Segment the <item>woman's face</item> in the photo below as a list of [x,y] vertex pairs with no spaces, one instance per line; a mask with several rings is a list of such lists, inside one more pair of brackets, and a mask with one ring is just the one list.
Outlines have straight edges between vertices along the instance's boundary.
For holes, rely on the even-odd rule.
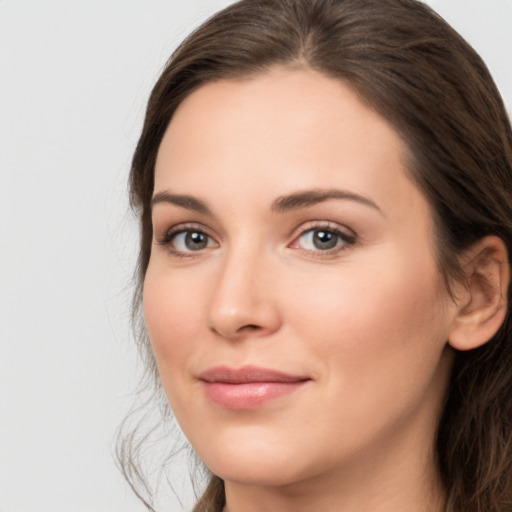
[[446,343],[455,313],[436,264],[432,220],[427,202],[406,174],[404,143],[385,120],[364,105],[347,85],[312,71],[276,69],[245,81],[221,81],[203,86],[181,103],[162,141],[156,164],[153,209],[154,240],[144,288],[145,318],[165,392],[183,431],[209,468],[228,482],[281,485],[343,473],[357,480],[369,472],[395,467],[422,474],[431,462],[434,433],[452,361]]

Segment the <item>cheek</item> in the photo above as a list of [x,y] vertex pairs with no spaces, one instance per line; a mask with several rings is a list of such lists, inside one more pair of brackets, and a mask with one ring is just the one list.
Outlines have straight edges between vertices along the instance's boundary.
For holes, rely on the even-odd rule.
[[294,318],[295,329],[306,339],[317,340],[313,350],[335,365],[338,355],[342,360],[354,362],[353,368],[375,364],[387,359],[393,366],[403,365],[407,358],[419,366],[426,356],[433,362],[440,355],[448,335],[449,317],[442,280],[432,260],[425,258],[400,258],[396,255],[383,253],[377,265],[364,265],[364,270],[346,267],[324,278],[305,281],[290,297],[288,305],[288,315]]
[[145,320],[148,332],[164,387],[167,391],[170,379],[177,375],[177,371],[185,369],[189,354],[193,352],[199,339],[202,313],[202,304],[199,291],[188,283],[183,283],[173,275],[168,273],[155,271],[150,266],[144,282],[143,299]]
[[[320,435],[327,437],[332,435],[332,427],[341,438],[352,440],[354,446],[386,426],[403,425],[404,418],[411,418],[420,408],[424,408],[424,425],[430,425],[443,395],[450,366],[442,364],[449,324],[449,309],[445,308],[441,283],[437,269],[430,263],[421,266],[422,272],[415,272],[416,266],[396,258],[387,268],[366,266],[364,274],[346,269],[335,278],[309,281],[309,293],[297,291],[289,305],[288,314],[294,317],[294,337],[309,360],[319,363],[319,379],[323,384],[322,401],[318,401],[317,417],[325,413],[322,404],[328,403],[330,423]],[[334,440],[333,453],[338,445]]]

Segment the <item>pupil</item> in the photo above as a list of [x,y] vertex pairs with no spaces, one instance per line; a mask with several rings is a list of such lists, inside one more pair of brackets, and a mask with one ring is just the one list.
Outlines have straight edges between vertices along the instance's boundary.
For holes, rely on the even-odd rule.
[[316,248],[325,250],[334,248],[337,244],[337,235],[331,232],[327,231],[318,231],[314,233],[314,239],[313,241]]
[[202,233],[194,232],[190,232],[186,234],[185,242],[187,247],[191,250],[197,250],[205,248],[207,244],[207,237]]

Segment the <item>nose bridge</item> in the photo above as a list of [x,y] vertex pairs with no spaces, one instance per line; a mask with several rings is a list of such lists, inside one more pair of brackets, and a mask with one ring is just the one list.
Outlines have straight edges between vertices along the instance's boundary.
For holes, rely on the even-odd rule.
[[228,338],[239,337],[250,332],[252,336],[272,333],[277,329],[279,322],[279,316],[273,296],[269,259],[261,245],[254,240],[240,240],[225,251],[218,273],[218,277],[210,302],[208,321],[212,330],[218,334]]

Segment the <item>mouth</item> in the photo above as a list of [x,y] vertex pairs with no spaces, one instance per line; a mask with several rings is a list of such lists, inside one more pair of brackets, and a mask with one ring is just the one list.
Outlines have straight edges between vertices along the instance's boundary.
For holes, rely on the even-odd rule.
[[269,369],[252,366],[246,366],[237,369],[224,366],[211,368],[201,373],[198,378],[202,384],[208,399],[218,406],[229,409],[252,409],[260,407],[268,402],[290,394],[302,387],[312,379],[301,375],[293,375]]

